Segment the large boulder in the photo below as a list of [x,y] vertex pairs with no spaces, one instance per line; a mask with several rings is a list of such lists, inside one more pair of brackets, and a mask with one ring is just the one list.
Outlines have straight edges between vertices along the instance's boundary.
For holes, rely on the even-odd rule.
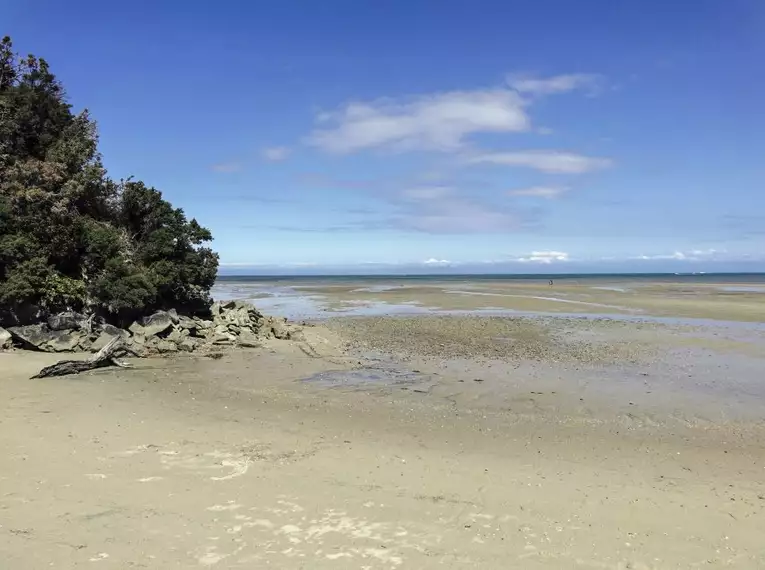
[[163,311],[159,311],[143,319],[142,324],[145,336],[154,336],[166,331],[173,325],[173,318],[170,313]]
[[54,331],[77,330],[81,328],[81,323],[87,319],[82,315],[73,311],[67,311],[61,313],[48,316],[47,323],[49,328]]
[[44,350],[43,346],[47,341],[51,339],[51,331],[46,324],[39,324],[19,326],[9,327],[7,330],[15,341],[20,344],[25,348],[35,350]]
[[49,333],[49,339],[43,346],[47,351],[58,352],[70,352],[76,350],[84,337],[85,336],[76,331],[62,330],[54,330]]
[[0,328],[0,349],[6,349],[12,347],[12,337],[11,333],[1,327]]
[[98,352],[115,337],[118,336],[126,340],[130,338],[130,334],[124,330],[109,324],[106,324],[101,327],[102,331],[98,337],[91,344],[89,349],[93,352]]
[[198,323],[196,320],[186,316],[181,315],[178,319],[178,325],[181,329],[185,329],[191,332],[195,331],[200,328]]

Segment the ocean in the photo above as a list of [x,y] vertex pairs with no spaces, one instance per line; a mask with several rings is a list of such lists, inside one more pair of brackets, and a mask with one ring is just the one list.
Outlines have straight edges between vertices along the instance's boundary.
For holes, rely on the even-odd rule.
[[638,281],[672,283],[725,284],[765,284],[765,273],[607,273],[597,274],[593,273],[551,274],[419,274],[403,275],[399,274],[359,275],[219,275],[218,284],[253,283],[262,283],[299,284],[303,283],[332,284],[367,282],[446,282],[473,281],[514,281],[521,280],[546,283],[550,280],[575,282],[634,282]]

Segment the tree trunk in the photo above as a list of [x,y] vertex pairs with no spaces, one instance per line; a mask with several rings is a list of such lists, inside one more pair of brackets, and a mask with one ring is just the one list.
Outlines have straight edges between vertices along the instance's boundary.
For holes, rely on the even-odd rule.
[[50,366],[45,367],[37,375],[30,377],[33,379],[74,374],[94,369],[113,365],[121,367],[127,367],[127,365],[116,360],[114,355],[118,352],[130,352],[125,345],[123,337],[115,336],[97,353],[86,360],[64,360]]

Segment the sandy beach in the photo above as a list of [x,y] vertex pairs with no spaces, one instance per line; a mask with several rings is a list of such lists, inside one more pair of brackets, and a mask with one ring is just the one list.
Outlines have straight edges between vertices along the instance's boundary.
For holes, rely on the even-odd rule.
[[[414,291],[313,286],[278,297],[304,309],[319,296],[326,318],[305,328],[306,342],[269,341],[261,349],[229,350],[219,360],[197,356],[133,360],[133,369],[105,369],[73,377],[28,380],[39,368],[56,360],[56,355],[14,351],[0,354],[5,407],[0,420],[0,556],[4,568],[291,568],[374,569],[421,568],[660,569],[765,567],[765,382],[765,331],[760,324],[765,297],[754,291],[724,291],[708,286],[694,294],[657,282],[632,293],[591,287],[625,288],[617,284],[560,286],[550,290],[518,284],[461,284],[460,290],[493,295],[454,294],[430,288]],[[354,306],[380,308],[380,304],[476,311],[476,305],[542,311],[543,316],[451,314],[375,316],[332,310]],[[594,307],[598,310],[641,319],[581,318]],[[275,300],[259,292],[267,312],[274,312]],[[528,297],[562,298],[576,303],[561,303]],[[553,305],[567,305],[558,316]]]

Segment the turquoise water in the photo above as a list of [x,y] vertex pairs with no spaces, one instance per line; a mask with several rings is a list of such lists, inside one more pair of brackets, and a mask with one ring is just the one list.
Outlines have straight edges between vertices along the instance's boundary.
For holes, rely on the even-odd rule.
[[546,282],[552,279],[556,281],[585,282],[667,282],[708,284],[744,283],[765,284],[765,273],[707,273],[701,274],[647,273],[612,273],[610,274],[443,274],[391,275],[329,275],[325,276],[315,275],[288,276],[236,275],[222,275],[218,277],[218,283],[282,283],[286,284],[311,283],[331,283],[338,284],[350,282],[404,282],[485,281],[516,281],[521,280]]

